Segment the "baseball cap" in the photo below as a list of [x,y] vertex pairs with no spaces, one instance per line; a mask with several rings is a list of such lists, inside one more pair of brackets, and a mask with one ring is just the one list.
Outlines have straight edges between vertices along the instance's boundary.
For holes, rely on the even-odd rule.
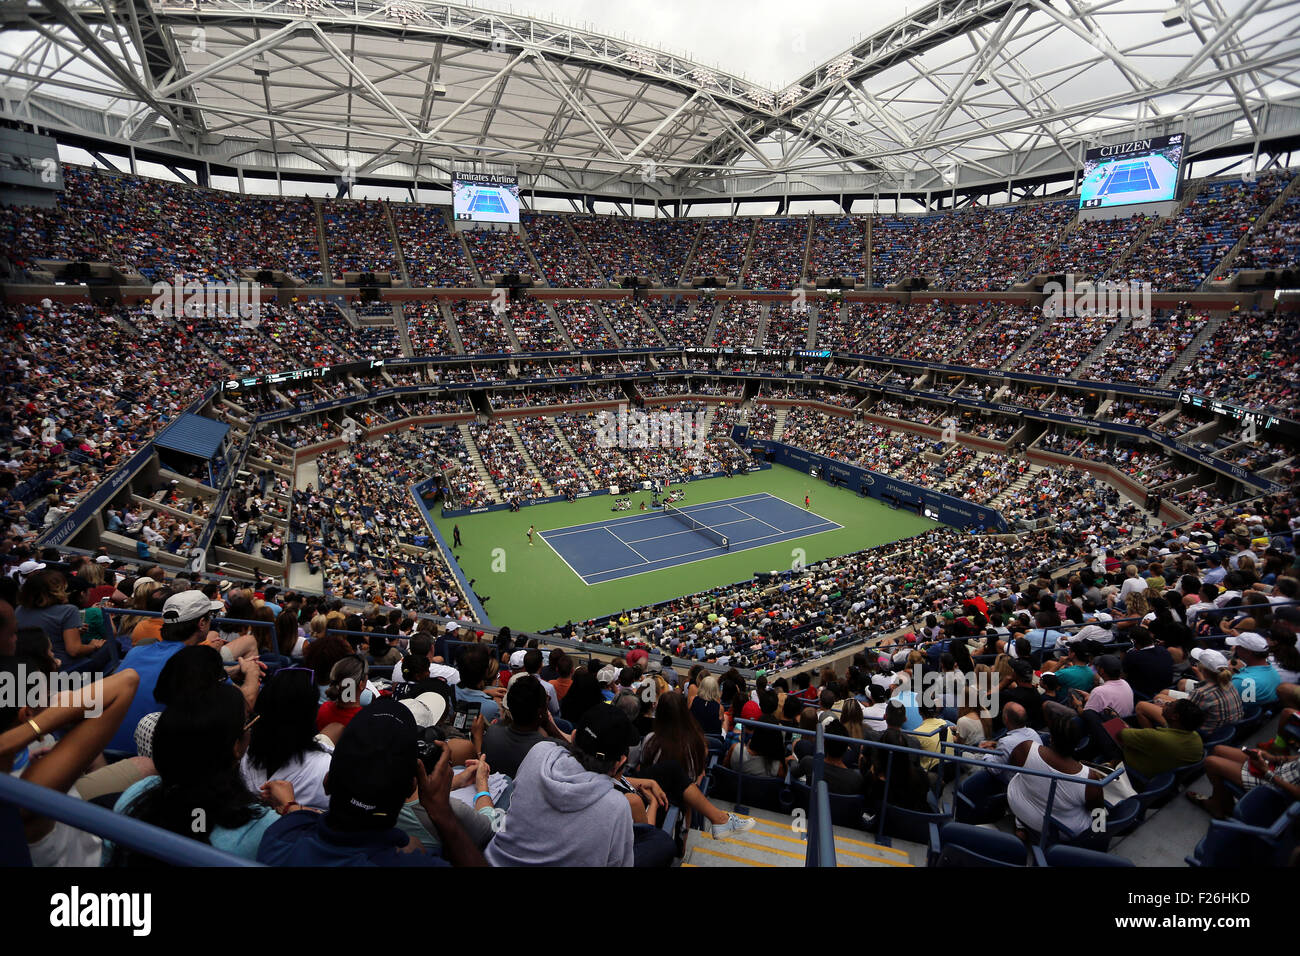
[[573,740],[574,744],[585,753],[600,759],[613,762],[628,753],[633,736],[633,725],[621,709],[604,704],[596,704],[583,714],[579,721]]
[[757,702],[750,700],[745,703],[742,709],[741,718],[749,720],[759,720],[762,716],[761,708]]
[[1216,671],[1230,666],[1227,659],[1220,651],[1210,648],[1195,648],[1189,653],[1193,660],[1206,669]]
[[602,684],[607,684],[616,679],[619,675],[619,670],[612,665],[608,665],[597,672],[597,680]]
[[437,725],[445,714],[447,707],[447,699],[440,693],[430,691],[413,698],[409,698],[399,702],[410,711],[418,728],[426,729]]
[[17,575],[24,577],[46,568],[46,563],[31,560],[21,562],[17,569]]
[[162,619],[165,624],[188,622],[212,614],[214,602],[210,601],[200,590],[188,590],[173,595],[165,601],[162,611]]
[[1230,636],[1226,638],[1226,645],[1236,647],[1243,647],[1250,651],[1257,653],[1267,652],[1268,646],[1266,639],[1260,634],[1253,632],[1243,632],[1235,637]]
[[110,565],[114,563],[114,559],[110,556],[106,555],[101,555],[95,558],[96,563],[107,565]]
[[356,714],[344,730],[334,750],[329,769],[331,824],[347,829],[386,829],[393,826],[415,780],[417,753],[417,720],[411,708],[382,696]]

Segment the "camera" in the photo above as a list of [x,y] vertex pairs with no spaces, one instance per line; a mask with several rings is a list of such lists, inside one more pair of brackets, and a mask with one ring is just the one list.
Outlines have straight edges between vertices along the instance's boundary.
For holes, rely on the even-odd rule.
[[426,774],[430,774],[441,758],[441,749],[438,744],[446,739],[441,730],[435,727],[425,729],[423,736],[417,740],[417,756],[423,765]]

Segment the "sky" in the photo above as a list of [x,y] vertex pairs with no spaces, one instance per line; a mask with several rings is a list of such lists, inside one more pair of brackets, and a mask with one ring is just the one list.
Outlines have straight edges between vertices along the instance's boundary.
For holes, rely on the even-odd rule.
[[812,3],[783,0],[577,0],[522,0],[512,3],[478,0],[471,5],[487,10],[499,10],[583,28],[645,44],[745,78],[778,92],[804,73],[849,48],[857,40],[903,17],[908,9],[920,9],[924,0],[914,0],[906,5],[896,0],[883,0],[869,5],[858,0],[816,0]]

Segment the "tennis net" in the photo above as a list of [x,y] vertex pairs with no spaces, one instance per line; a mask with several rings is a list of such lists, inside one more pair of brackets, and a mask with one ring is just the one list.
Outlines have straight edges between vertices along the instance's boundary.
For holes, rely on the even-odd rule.
[[725,550],[729,550],[729,540],[727,536],[723,535],[715,529],[695,519],[683,511],[664,501],[662,508],[663,513],[669,515],[690,529],[703,535]]

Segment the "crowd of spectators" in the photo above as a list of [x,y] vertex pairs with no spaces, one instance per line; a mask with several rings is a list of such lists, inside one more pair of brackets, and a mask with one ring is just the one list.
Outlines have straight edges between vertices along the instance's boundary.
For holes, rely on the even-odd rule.
[[866,216],[838,216],[832,217],[814,216],[807,271],[809,278],[851,277],[857,281],[865,281],[866,275]]
[[447,303],[450,314],[457,327],[466,354],[497,354],[512,351],[503,323],[503,314],[494,313],[491,302],[484,300],[453,299]]
[[701,223],[692,258],[685,267],[687,277],[706,276],[718,277],[730,282],[736,282],[740,280],[751,235],[755,226],[755,220],[747,218],[714,218],[705,220]]
[[[463,231],[461,235],[468,247],[473,260],[485,284],[491,285],[493,281],[491,277],[497,274],[516,274],[533,277],[537,271],[530,259],[521,234],[510,230],[476,229]],[[535,276],[540,281],[542,276]]]
[[527,352],[557,351],[566,349],[567,345],[553,320],[549,307],[538,299],[526,298],[511,304],[509,310],[502,315],[510,322],[521,350]]
[[1050,376],[1066,376],[1084,361],[1119,320],[1113,316],[1095,315],[1055,316],[1041,334],[1040,348],[1028,352],[1017,361],[1015,371]]
[[1300,194],[1293,193],[1243,247],[1230,266],[1233,271],[1256,269],[1274,269],[1291,268],[1300,263]]
[[[620,345],[603,319],[601,306],[592,301],[576,300],[557,300],[553,299],[548,301],[555,311],[573,343],[580,350],[589,351],[615,349]],[[628,347],[635,347],[638,343],[628,343]]]
[[1290,173],[1273,171],[1262,175],[1253,183],[1245,183],[1236,178],[1207,181],[1178,215],[1165,220],[1131,255],[1124,267],[1130,276],[1153,283],[1157,290],[1193,290],[1198,288],[1290,181]]
[[525,214],[522,221],[532,253],[542,270],[543,276],[551,287],[564,288],[586,288],[606,285],[607,281],[599,269],[591,263],[580,241],[570,226],[571,217],[552,214]]
[[776,218],[757,220],[751,250],[742,283],[745,288],[759,290],[776,290],[795,289],[800,283],[804,274],[804,260],[809,224],[806,218]]
[[408,278],[411,286],[440,287],[472,287],[476,285],[475,275],[458,235],[449,226],[446,207],[409,203],[399,203],[391,206]]
[[1266,312],[1239,313],[1234,311],[1218,328],[1174,379],[1171,387],[1196,391],[1225,401],[1250,407],[1275,409],[1287,415],[1293,411],[1300,396],[1300,317],[1296,313]]
[[1193,341],[1208,320],[1206,316],[1183,311],[1153,315],[1149,323],[1132,324],[1116,339],[1083,372],[1083,378],[1107,381],[1158,382]]
[[341,199],[322,204],[321,211],[328,253],[334,278],[341,280],[346,272],[388,272],[398,276],[397,263],[387,205],[381,201]]
[[1078,279],[1099,279],[1115,266],[1143,229],[1151,222],[1151,218],[1140,214],[1104,219],[1080,219],[1056,247],[1047,251],[1038,261],[1034,269],[1036,273],[1073,275]]

